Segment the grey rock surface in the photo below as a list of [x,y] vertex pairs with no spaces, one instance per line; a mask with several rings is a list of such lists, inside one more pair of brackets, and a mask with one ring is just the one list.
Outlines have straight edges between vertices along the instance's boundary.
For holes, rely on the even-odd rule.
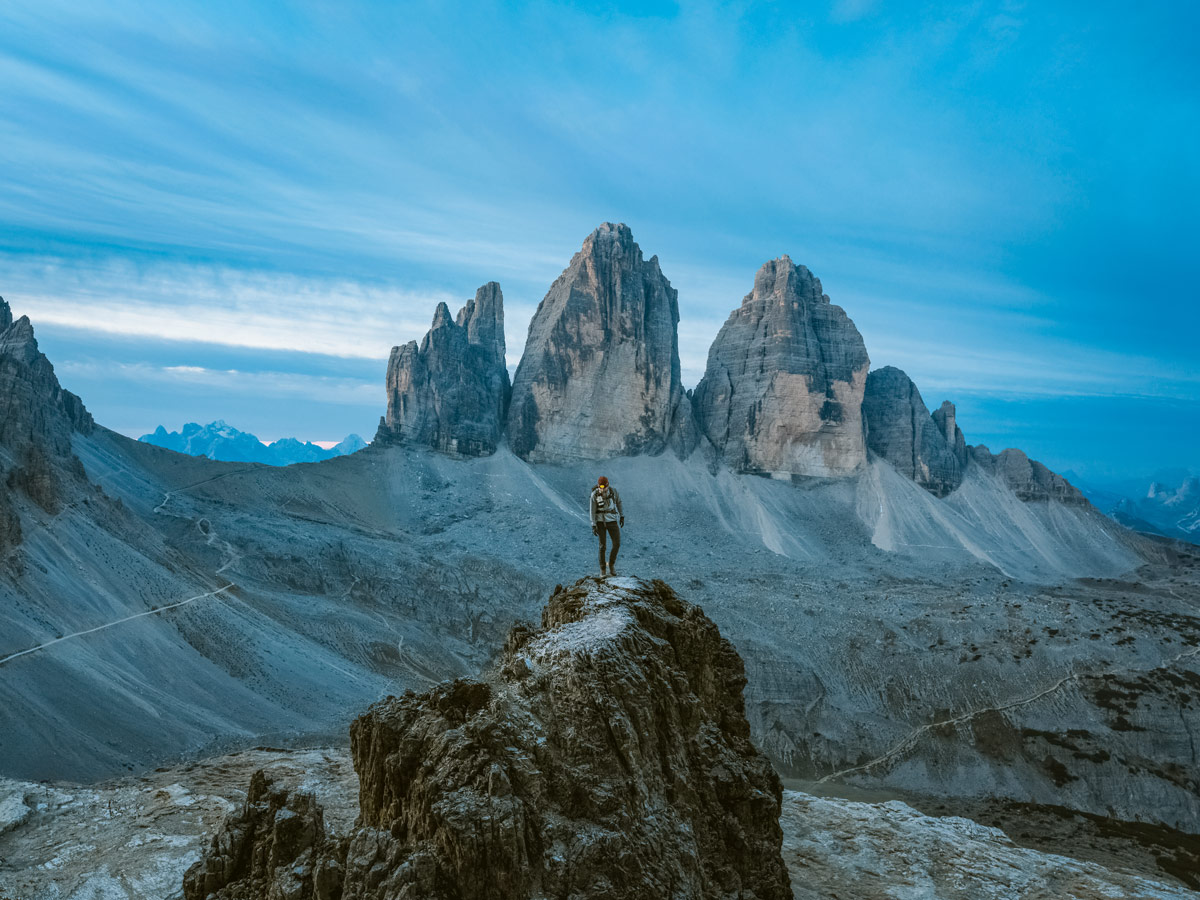
[[967,465],[969,456],[963,432],[957,425],[957,417],[955,404],[946,399],[931,415],[961,469]]
[[34,445],[54,457],[70,456],[71,433],[90,434],[94,421],[78,396],[61,388],[51,363],[39,350],[32,325],[26,315],[14,320],[9,305],[0,297],[0,447],[14,454]]
[[531,322],[523,356],[515,375],[507,427],[510,449],[528,461],[564,461],[659,453],[667,448],[673,431],[683,431],[677,447],[688,450],[695,444],[681,381],[677,329],[679,317],[676,291],[662,273],[656,256],[645,260],[627,225],[605,223],[590,234],[541,302]]
[[481,287],[453,320],[444,302],[438,305],[431,328],[419,346],[415,341],[392,349],[387,372],[387,410],[375,439],[380,443],[407,442],[430,447],[452,455],[471,457],[493,453],[501,439],[510,390],[505,358],[502,293],[499,284],[491,282]]
[[818,279],[807,269],[785,256],[763,264],[755,278],[753,289],[726,321],[709,351],[706,371],[693,397],[699,425],[734,471],[781,476],[843,476],[860,469],[867,459],[861,408],[869,361],[861,336],[841,307],[831,304]]
[[1087,505],[1087,501],[1081,492],[1064,478],[1036,460],[1031,460],[1023,451],[1013,448],[1004,449],[1000,454],[993,454],[983,444],[968,447],[970,463],[986,472],[999,476],[1018,498],[1025,501],[1034,501],[1051,499],[1070,504]]
[[743,706],[744,669],[741,659],[710,619],[660,581],[586,579],[554,592],[542,614],[542,627],[515,626],[494,669],[480,680],[462,679],[375,704],[351,726],[351,747],[359,782],[359,817],[348,839],[326,840],[320,807],[305,797],[274,789],[261,772],[255,774],[243,812],[214,835],[208,852],[184,879],[186,900],[286,897],[319,900],[338,896],[433,900],[639,900],[664,896],[684,900],[784,900],[793,896],[780,852],[780,780],[752,744]]
[[4,495],[0,502],[0,554],[7,553],[22,542],[22,509],[35,513],[58,514],[72,493],[87,483],[82,466],[71,450],[74,434],[90,435],[94,423],[78,396],[61,388],[50,361],[40,352],[30,320],[24,316],[14,319],[7,303],[0,297],[0,490]]
[[947,495],[962,483],[962,467],[945,435],[949,432],[952,440],[962,439],[954,422],[954,407],[947,403],[939,410],[941,422],[931,416],[916,386],[908,376],[898,368],[888,366],[870,372],[867,378],[862,407],[867,431],[867,445],[872,452],[891,463],[897,470],[939,497]]
[[[930,900],[993,898],[1036,897],[1074,896],[1080,900],[1128,898],[1194,900],[1200,881],[1200,848],[1186,846],[1187,835],[1163,833],[1161,841],[1147,825],[1096,817],[1098,828],[1079,827],[1080,819],[1020,807],[1000,818],[1001,832],[993,818],[931,808],[915,797],[905,803],[890,795],[852,800],[785,789],[782,799],[782,853],[797,898],[921,896]],[[93,785],[29,783],[0,779],[0,896],[32,900],[67,897],[113,900],[160,900],[178,896],[184,873],[198,860],[222,822],[242,818],[252,773],[261,768],[275,792],[286,791],[291,798],[313,797],[323,810],[324,844],[350,831],[358,813],[357,780],[348,749],[342,746],[296,751],[260,749],[161,767],[145,774]],[[1140,839],[1121,842],[1113,832],[1123,828]],[[243,872],[255,862],[245,857]]]

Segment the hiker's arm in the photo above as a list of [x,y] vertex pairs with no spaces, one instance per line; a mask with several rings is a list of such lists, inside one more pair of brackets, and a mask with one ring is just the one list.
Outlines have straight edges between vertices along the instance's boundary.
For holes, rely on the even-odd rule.
[[614,490],[614,500],[615,500],[619,517],[619,524],[622,528],[624,525],[624,519],[623,508],[619,494]]

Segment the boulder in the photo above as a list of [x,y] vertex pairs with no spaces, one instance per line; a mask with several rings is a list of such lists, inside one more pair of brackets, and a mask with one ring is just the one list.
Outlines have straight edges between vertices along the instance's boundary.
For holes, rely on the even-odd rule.
[[455,456],[481,456],[493,453],[500,442],[510,389],[505,360],[502,295],[499,284],[491,282],[481,287],[453,320],[445,303],[438,304],[431,328],[419,346],[415,341],[392,349],[387,374],[388,407],[375,439],[382,444],[404,442],[424,445]]
[[[781,856],[780,779],[751,743],[742,694],[746,681],[742,660],[710,619],[663,583],[629,579],[585,580],[556,591],[543,611],[541,627],[514,627],[494,668],[479,679],[461,679],[378,703],[351,725],[351,750],[359,780],[360,813],[355,828],[346,838],[326,837],[293,841],[295,858],[279,853],[278,810],[308,807],[284,798],[228,821],[187,877],[186,900],[287,897],[302,900],[319,896],[319,884],[358,900],[552,900],[638,900],[661,897],[676,900],[783,900],[793,895]],[[260,807],[264,791],[251,789]]]
[[645,260],[627,225],[605,223],[589,235],[566,269],[552,285],[531,321],[525,350],[514,379],[506,430],[512,452],[526,460],[555,462],[660,453],[671,445],[672,431],[686,432],[675,446],[686,451],[696,444],[679,373],[677,293],[663,274],[656,256]]
[[807,269],[785,256],[765,263],[755,277],[753,289],[725,322],[709,352],[706,370],[693,398],[700,427],[733,470],[781,477],[806,476],[832,477],[851,474],[866,462],[866,446],[860,408],[870,362],[861,336],[841,307],[831,304],[818,279]]
[[866,423],[868,448],[875,454],[888,461],[899,471],[939,497],[949,494],[962,483],[962,466],[946,436],[948,430],[952,439],[962,440],[962,436],[954,422],[954,406],[946,402],[939,411],[940,419],[931,416],[915,384],[901,369],[889,366],[869,372],[863,402],[863,415]]

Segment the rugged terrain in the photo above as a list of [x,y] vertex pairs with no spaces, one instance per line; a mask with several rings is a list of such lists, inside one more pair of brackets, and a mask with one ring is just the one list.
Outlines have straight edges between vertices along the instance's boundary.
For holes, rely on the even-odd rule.
[[[752,746],[740,696],[745,682],[740,659],[707,617],[660,582],[589,578],[552,594],[539,627],[517,625],[488,673],[378,702],[353,724],[350,748],[289,751],[259,748],[96,786],[0,781],[0,898],[178,898],[199,898],[318,897],[716,896],[821,898],[835,896],[1158,898],[1195,896],[1179,882],[1199,888],[1200,842],[1181,833],[1126,823],[1124,836],[1111,817],[1090,823],[1059,808],[975,809],[976,819],[1000,823],[1009,833],[960,817],[930,817],[897,800],[856,801],[780,789],[778,778]],[[922,797],[918,805],[932,812],[938,801]]]
[[[427,379],[412,382],[413,423],[453,419],[454,397],[484,398],[495,449],[433,429],[404,431],[347,457],[283,468],[194,458],[130,440],[93,423],[79,398],[62,389],[26,321],[0,303],[0,477],[0,775],[90,781],[245,747],[336,740],[356,711],[383,697],[474,672],[500,652],[512,621],[532,618],[553,584],[589,572],[594,555],[585,502],[597,475],[606,473],[621,492],[627,517],[620,571],[668,581],[705,609],[746,660],[746,716],[756,743],[787,778],[937,799],[964,811],[989,802],[1028,804],[1199,834],[1200,559],[1192,546],[1138,536],[1096,512],[1068,482],[1019,451],[968,446],[951,402],[930,412],[907,376],[888,375],[860,407],[863,443],[848,456],[825,401],[854,406],[855,356],[842,323],[839,357],[815,319],[840,320],[817,284],[784,272],[747,298],[749,312],[776,304],[770,329],[741,329],[720,359],[783,369],[810,350],[824,352],[825,368],[788,379],[742,378],[763,395],[740,433],[770,459],[838,461],[838,475],[734,461],[705,431],[720,404],[675,392],[674,300],[656,259],[646,260],[624,226],[604,226],[590,237],[534,317],[530,332],[543,335],[503,414],[497,368],[459,365],[489,341],[468,306],[457,323],[439,312],[426,347]],[[565,401],[604,391],[611,377],[641,384],[615,425]],[[806,439],[759,417],[782,399],[830,414]],[[493,324],[501,317],[499,287],[486,295]]]
[[780,854],[780,779],[751,744],[741,698],[745,680],[741,660],[710,619],[662,583],[617,578],[557,588],[542,612],[540,628],[521,624],[511,630],[502,654],[489,672],[375,704],[351,726],[351,750],[358,778],[359,816],[349,834],[326,834],[320,804],[256,772],[243,807],[213,837],[207,853],[184,877],[184,898],[382,898],[434,900],[517,900],[524,897],[620,900],[659,897],[779,900],[791,894]]

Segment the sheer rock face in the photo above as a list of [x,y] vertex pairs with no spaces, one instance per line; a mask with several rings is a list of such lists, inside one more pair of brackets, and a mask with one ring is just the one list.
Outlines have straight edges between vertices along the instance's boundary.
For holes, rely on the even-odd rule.
[[0,504],[0,555],[20,543],[22,532],[16,495],[26,497],[47,513],[56,513],[61,509],[68,482],[86,482],[82,466],[72,452],[71,439],[74,432],[91,434],[94,422],[78,397],[60,386],[51,363],[40,351],[29,319],[23,316],[15,320],[7,303],[0,298],[0,491],[12,492]]
[[76,395],[61,388],[51,363],[40,351],[29,319],[23,316],[14,321],[9,305],[0,297],[0,445],[11,452],[18,453],[34,445],[52,456],[69,456],[71,452],[71,435],[74,430],[89,435],[94,427],[92,418]]
[[709,351],[706,373],[695,391],[694,402],[700,427],[731,467],[738,471],[780,476],[839,476],[853,472],[866,461],[866,448],[860,407],[870,362],[861,336],[841,307],[831,304],[815,275],[786,256],[764,264],[757,274],[753,290],[727,320]]
[[967,465],[969,456],[963,433],[957,425],[956,418],[956,407],[951,401],[947,400],[931,414],[934,421],[959,465],[960,469]]
[[382,442],[407,442],[425,445],[456,456],[479,456],[493,453],[500,442],[510,389],[505,357],[502,295],[499,284],[492,282],[478,289],[476,296],[461,309],[453,321],[444,302],[438,305],[431,328],[419,346],[415,341],[393,349],[389,361],[387,376],[388,409],[375,440]]
[[1023,501],[1048,500],[1052,499],[1075,505],[1087,505],[1087,501],[1081,492],[1064,478],[1037,461],[1030,459],[1023,451],[1013,448],[1006,449],[999,454],[992,454],[985,445],[968,446],[971,463],[990,473],[1000,476],[1010,489]]
[[[319,897],[318,872],[342,877],[335,888],[343,897],[454,900],[702,898],[781,899],[793,896],[781,857],[780,779],[752,745],[743,707],[744,667],[737,653],[699,609],[681,600],[662,582],[584,579],[565,591],[559,587],[543,612],[541,629],[519,626],[512,631],[496,667],[485,680],[460,680],[378,703],[351,726],[351,748],[360,783],[360,817],[348,840],[327,838],[325,854],[309,852],[314,842],[299,842],[294,860],[283,859],[264,826],[249,843],[236,837],[246,832],[245,815],[226,824],[206,857],[189,871],[187,900],[201,900],[209,890],[218,898]],[[249,875],[243,861],[269,858],[275,867],[269,881]]]
[[942,404],[940,421],[931,416],[916,386],[903,371],[889,366],[870,372],[867,379],[863,402],[863,413],[866,423],[868,447],[872,452],[888,461],[899,471],[939,497],[949,494],[962,483],[962,466],[946,436],[948,428],[952,438],[963,439],[954,422],[953,404]]
[[525,351],[515,376],[507,427],[510,447],[518,456],[531,461],[568,461],[662,452],[671,443],[673,429],[686,432],[678,446],[688,449],[696,443],[681,383],[677,328],[679,320],[677,294],[660,269],[657,256],[645,261],[627,226],[604,223],[591,234],[543,299],[530,325]]

